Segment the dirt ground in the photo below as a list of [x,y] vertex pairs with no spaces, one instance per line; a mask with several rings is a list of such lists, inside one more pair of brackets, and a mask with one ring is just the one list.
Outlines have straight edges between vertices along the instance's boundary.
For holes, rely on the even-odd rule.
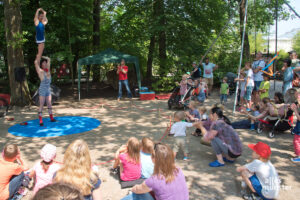
[[[59,104],[54,106],[54,112],[56,116],[63,116],[68,115],[93,117],[101,121],[101,125],[97,128],[88,132],[66,136],[47,138],[31,138],[17,137],[8,133],[8,128],[17,123],[37,118],[37,107],[33,106],[25,108],[15,108],[9,112],[9,117],[13,117],[16,119],[10,122],[0,117],[0,149],[7,143],[17,143],[21,150],[22,155],[29,166],[32,167],[39,159],[39,153],[44,144],[49,143],[56,145],[58,149],[56,161],[63,161],[63,154],[69,144],[74,140],[79,138],[84,140],[88,143],[94,164],[101,163],[112,159],[116,150],[120,145],[125,144],[129,137],[134,136],[140,139],[147,136],[157,141],[161,138],[169,122],[164,116],[173,115],[174,111],[167,110],[167,100],[141,101],[134,99],[132,103],[127,100],[123,100],[117,103],[116,98],[93,98],[83,99],[79,102],[70,97],[63,97],[59,102]],[[210,200],[224,199],[229,200],[242,199],[240,193],[240,185],[235,168],[251,160],[251,150],[247,148],[247,144],[259,141],[263,141],[269,144],[272,149],[272,156],[271,160],[278,171],[281,181],[281,189],[279,199],[284,199],[288,200],[299,199],[300,193],[300,182],[299,165],[293,163],[289,160],[294,154],[292,141],[294,137],[288,133],[277,134],[273,139],[268,138],[265,134],[258,135],[256,132],[247,130],[238,131],[243,142],[244,147],[242,156],[233,164],[228,164],[224,167],[220,168],[212,168],[208,166],[209,162],[215,160],[215,156],[211,148],[200,144],[200,137],[190,136],[194,129],[188,129],[188,135],[190,154],[190,161],[182,161],[182,154],[179,154],[176,161],[177,166],[181,167],[185,175],[189,189],[191,200],[203,199]],[[108,163],[99,165],[99,174],[102,181],[101,189],[104,200],[118,200],[127,195],[130,189],[121,189],[120,185],[117,179],[108,172],[113,163]],[[233,121],[243,118],[238,114],[232,115],[233,96],[231,96],[226,106],[226,114]],[[220,101],[218,95],[214,94],[204,103],[208,108],[213,104]],[[172,137],[165,137],[162,141],[172,146]],[[135,105],[148,111],[159,108],[160,111],[148,112],[138,109]],[[107,103],[111,107],[105,106],[102,107],[101,103]],[[24,198],[25,199],[30,199],[30,193]]]

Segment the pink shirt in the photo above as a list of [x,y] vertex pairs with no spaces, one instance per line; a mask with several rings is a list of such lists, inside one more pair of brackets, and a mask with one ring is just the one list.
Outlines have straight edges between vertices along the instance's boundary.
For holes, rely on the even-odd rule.
[[130,181],[139,179],[141,176],[141,163],[133,163],[132,161],[128,162],[128,153],[121,153],[119,157],[121,162],[123,166],[123,172],[121,174],[121,180],[126,181]]
[[187,81],[185,80],[186,81],[181,80],[180,85],[180,95],[184,95],[187,91]]
[[49,168],[46,173],[42,166],[41,162],[37,162],[33,168],[33,169],[35,172],[36,177],[36,181],[33,192],[35,193],[40,189],[47,185],[52,183],[52,180],[55,173],[60,169],[60,165],[55,163],[52,163],[49,167]]

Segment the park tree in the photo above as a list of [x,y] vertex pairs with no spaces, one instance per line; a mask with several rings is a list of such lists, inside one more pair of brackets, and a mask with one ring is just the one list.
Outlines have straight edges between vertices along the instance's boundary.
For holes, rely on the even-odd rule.
[[18,67],[24,67],[24,59],[22,46],[24,41],[22,29],[22,16],[20,6],[20,1],[16,0],[4,0],[4,8],[5,30],[7,50],[6,54],[7,60],[9,78],[9,82],[11,97],[11,105],[28,105],[30,102],[30,95],[28,86],[26,80],[21,83],[17,83],[15,75],[15,69]]
[[296,32],[298,33],[293,37],[293,46],[292,46],[295,51],[296,51],[299,56],[300,54],[300,31]]

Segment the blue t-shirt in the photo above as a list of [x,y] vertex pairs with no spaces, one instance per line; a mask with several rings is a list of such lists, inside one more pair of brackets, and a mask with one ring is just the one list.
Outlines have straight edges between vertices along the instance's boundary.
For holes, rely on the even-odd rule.
[[289,82],[293,81],[293,71],[294,67],[288,67],[284,72],[284,82]]
[[202,63],[204,71],[203,73],[203,77],[206,78],[213,78],[213,70],[216,65],[212,63],[208,63],[207,65],[204,63]]
[[192,110],[191,108],[189,111],[190,115],[191,115],[195,116],[193,117],[196,118],[200,119],[200,115],[198,110],[196,109]]
[[153,175],[154,165],[152,161],[151,154],[145,153],[141,151],[140,150],[141,162],[141,172],[142,178],[147,178],[151,177],[152,173]]

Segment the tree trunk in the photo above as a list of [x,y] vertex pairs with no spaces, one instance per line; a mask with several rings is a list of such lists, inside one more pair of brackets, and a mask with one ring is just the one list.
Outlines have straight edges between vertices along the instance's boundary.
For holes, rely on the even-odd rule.
[[155,46],[155,36],[151,36],[150,40],[149,49],[147,63],[147,76],[146,81],[148,85],[151,85],[152,77],[152,68],[153,58],[153,54]]
[[[242,1],[240,5],[239,13],[240,17],[240,36],[242,42],[243,31],[243,29],[245,13],[246,0],[242,0]],[[250,58],[250,48],[248,36],[247,27],[246,29],[244,41],[243,57],[245,60],[249,60]]]
[[17,105],[22,106],[30,104],[30,95],[28,85],[26,80],[21,84],[17,82],[16,83],[14,71],[16,67],[24,67],[24,59],[22,45],[22,28],[21,30],[22,17],[20,7],[20,1],[14,0],[4,0],[4,15],[6,35],[7,51],[8,70],[9,78],[9,82],[11,94],[11,105]]
[[[94,0],[93,5],[93,53],[98,53],[98,52],[100,45],[100,5],[101,1],[99,0]],[[93,76],[93,82],[99,82],[100,78],[100,70],[99,65],[94,65],[92,66]]]
[[165,13],[165,9],[164,0],[158,0],[154,1],[154,12],[155,16],[157,19],[156,23],[158,23],[157,26],[161,28],[160,29],[158,33],[158,37],[159,53],[159,66],[160,64],[159,73],[160,75],[164,75],[167,74],[166,63],[167,58],[166,51],[166,35],[165,30],[166,22]]

